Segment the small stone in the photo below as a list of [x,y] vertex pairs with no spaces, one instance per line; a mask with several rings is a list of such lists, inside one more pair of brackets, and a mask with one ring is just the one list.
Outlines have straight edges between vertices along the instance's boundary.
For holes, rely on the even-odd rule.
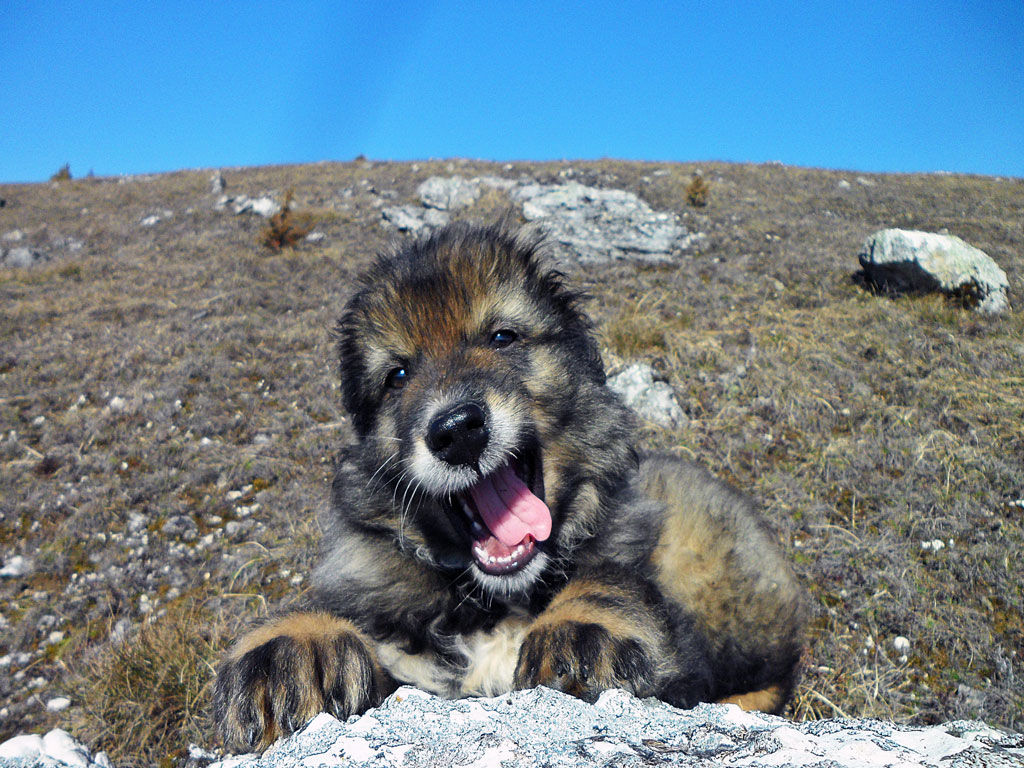
[[210,194],[217,195],[223,194],[227,186],[222,174],[219,170],[213,173],[210,178],[210,182],[211,186],[210,190]]
[[52,712],[61,712],[68,708],[71,704],[70,698],[64,697],[56,697],[46,702],[46,709]]
[[17,578],[27,575],[33,571],[33,565],[31,561],[20,555],[15,555],[7,560],[3,568],[0,568],[0,577],[9,578]]
[[901,654],[907,654],[911,647],[909,639],[902,635],[895,638],[894,637],[893,644],[894,649]]
[[140,221],[140,225],[146,227],[150,227],[156,224],[161,220],[159,215],[153,214],[144,218]]
[[114,396],[108,403],[109,409],[113,412],[121,412],[127,407],[127,401],[123,398],[119,396]]

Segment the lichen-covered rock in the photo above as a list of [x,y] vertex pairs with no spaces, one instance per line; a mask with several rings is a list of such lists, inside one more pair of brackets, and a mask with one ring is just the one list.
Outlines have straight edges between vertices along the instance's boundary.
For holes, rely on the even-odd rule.
[[478,180],[469,180],[457,175],[449,177],[432,176],[420,184],[417,189],[418,194],[423,205],[429,208],[445,211],[455,210],[473,205],[479,197],[481,193]]
[[702,235],[689,233],[669,212],[656,212],[644,201],[630,191],[589,187],[575,182],[557,185],[526,184],[512,191],[513,200],[522,203],[523,217],[537,224],[551,240],[569,250],[568,254],[582,263],[598,263],[621,259],[661,262],[671,259],[673,253],[690,247],[702,240]]
[[858,257],[867,279],[878,288],[899,293],[939,291],[962,298],[967,305],[983,313],[1001,313],[1009,308],[1007,296],[1008,282],[1006,274],[988,255],[957,237],[927,232],[886,228],[876,232],[865,240]]
[[323,713],[291,738],[279,742],[261,756],[249,755],[224,759],[209,768],[274,768],[296,765],[379,766],[427,768],[438,766],[470,766],[510,768],[556,765],[568,768],[600,766],[774,766],[797,765],[836,766],[985,766],[1020,765],[1024,757],[1024,738],[998,732],[978,722],[957,722],[929,728],[911,728],[870,720],[828,720],[800,723],[757,713],[746,713],[731,705],[701,705],[691,710],[680,710],[654,700],[640,700],[623,691],[607,691],[592,705],[550,689],[537,688],[488,699],[442,700],[410,688],[402,688],[376,709],[343,723]]
[[[1024,765],[1024,736],[997,731],[979,722],[958,721],[925,728],[901,726],[875,720],[839,719],[794,723],[775,716],[744,712],[733,705],[704,704],[683,711],[653,699],[641,700],[622,690],[606,691],[594,704],[542,687],[491,698],[446,700],[404,686],[373,710],[344,722],[322,713],[290,738],[280,740],[262,755],[218,756],[199,747],[191,747],[187,765],[193,768],[280,768],[306,766],[433,768],[437,766],[516,768],[555,765],[565,768],[667,766],[773,766],[806,765],[833,767],[930,766],[946,768]],[[0,768],[43,766],[50,768],[110,768],[105,754],[94,755],[61,730],[43,736],[19,736],[0,745]]]
[[381,212],[384,225],[402,232],[417,233],[427,231],[446,225],[449,220],[449,215],[443,211],[411,205],[403,205],[383,208]]

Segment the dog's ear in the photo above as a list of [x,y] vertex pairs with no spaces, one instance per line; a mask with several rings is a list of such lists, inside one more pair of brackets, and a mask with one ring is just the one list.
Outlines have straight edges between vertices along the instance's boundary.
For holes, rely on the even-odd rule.
[[350,299],[346,306],[343,316],[336,326],[334,332],[338,354],[343,406],[352,419],[354,427],[360,436],[365,436],[372,427],[372,415],[375,411],[375,405],[365,387],[367,375],[366,361],[361,348],[359,331],[361,310],[367,292],[365,288]]
[[585,294],[567,289],[564,284],[560,275],[554,272],[554,278],[557,284],[553,297],[560,314],[568,346],[572,351],[590,380],[597,385],[604,385],[606,381],[605,369],[591,321],[582,309],[582,305],[586,298]]
[[565,275],[553,266],[549,257],[545,253],[548,242],[540,229],[530,232],[514,228],[512,216],[506,216],[491,232],[491,236],[504,242],[525,269],[528,281],[538,285],[540,295],[546,298],[550,309],[559,317],[563,335],[569,348],[589,380],[599,385],[605,385],[606,377],[603,362],[593,330],[593,324],[583,309],[588,297],[584,292],[568,287]]
[[[539,282],[539,292],[546,300],[549,310],[559,319],[560,333],[565,345],[589,380],[598,385],[604,385],[606,380],[603,362],[593,330],[593,323],[585,312],[582,307],[587,298],[585,293],[569,288],[562,273],[553,269],[542,272],[538,269],[533,278]],[[535,261],[532,266],[540,267]]]

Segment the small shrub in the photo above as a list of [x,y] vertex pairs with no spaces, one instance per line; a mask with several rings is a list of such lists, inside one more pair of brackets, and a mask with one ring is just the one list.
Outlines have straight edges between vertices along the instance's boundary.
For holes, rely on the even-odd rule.
[[271,216],[267,225],[261,232],[261,243],[272,251],[278,252],[287,247],[293,247],[307,235],[311,228],[307,217],[294,214],[291,208],[294,190],[288,189],[281,210]]
[[695,176],[686,189],[687,200],[690,205],[694,207],[702,207],[707,206],[710,189],[710,185],[700,176]]
[[57,170],[50,178],[51,181],[68,181],[72,179],[69,163],[65,163],[62,167]]

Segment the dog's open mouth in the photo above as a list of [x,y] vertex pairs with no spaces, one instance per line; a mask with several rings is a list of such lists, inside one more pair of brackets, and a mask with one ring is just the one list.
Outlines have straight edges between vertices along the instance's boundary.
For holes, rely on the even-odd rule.
[[531,463],[512,460],[456,495],[468,519],[472,555],[479,568],[488,574],[505,575],[514,573],[526,566],[537,553],[536,544],[550,537],[552,522],[550,511],[542,499],[544,493],[539,461]]

